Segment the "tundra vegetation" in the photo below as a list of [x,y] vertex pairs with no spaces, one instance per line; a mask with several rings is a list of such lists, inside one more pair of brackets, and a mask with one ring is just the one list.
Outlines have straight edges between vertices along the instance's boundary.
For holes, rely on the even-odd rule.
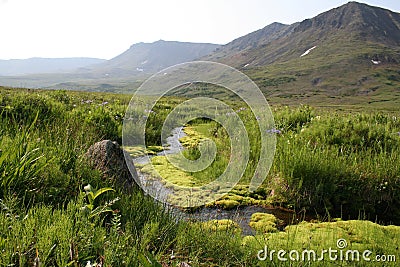
[[[261,262],[256,254],[266,247],[270,250],[322,250],[336,247],[336,242],[340,237],[348,241],[347,249],[372,251],[371,259],[376,255],[395,255],[399,261],[400,226],[400,206],[400,118],[397,112],[322,108],[307,106],[288,106],[272,105],[276,128],[261,133],[256,126],[257,121],[246,104],[230,98],[226,100],[244,122],[250,139],[250,154],[249,163],[239,183],[226,195],[208,206],[228,209],[248,205],[260,205],[301,212],[313,217],[314,221],[296,222],[281,229],[281,219],[270,214],[254,213],[249,224],[255,231],[253,235],[244,235],[239,226],[231,220],[201,222],[194,220],[182,220],[165,207],[140,191],[126,192],[111,180],[105,179],[100,172],[92,168],[83,155],[91,145],[103,139],[109,139],[121,143],[124,114],[131,96],[122,94],[32,90],[0,87],[0,266],[37,266],[39,260],[43,266],[102,266],[178,266],[182,261],[194,266],[301,266],[309,263],[302,261],[280,261],[275,257]],[[185,128],[187,136],[180,141],[186,148],[184,155],[191,160],[199,157],[198,143],[205,139],[214,141],[219,152],[213,163],[203,171],[190,173],[177,170],[162,156],[152,157],[153,164],[175,183],[198,185],[211,181],[225,169],[230,156],[229,138],[223,127],[214,121],[200,118],[189,122]],[[146,131],[147,148],[126,148],[135,155],[159,152],[161,128],[164,120],[171,110],[186,98],[169,96],[161,99],[148,116]],[[277,149],[270,172],[261,187],[254,192],[248,192],[248,185],[258,161],[260,134],[274,134],[277,138]],[[310,266],[362,266],[370,263],[344,260],[330,261],[327,256],[323,261],[311,262]],[[381,266],[396,266],[396,262],[386,261]]]

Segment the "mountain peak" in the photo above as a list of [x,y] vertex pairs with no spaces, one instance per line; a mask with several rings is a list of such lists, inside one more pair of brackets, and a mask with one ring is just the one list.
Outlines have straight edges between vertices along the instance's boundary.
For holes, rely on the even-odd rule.
[[323,36],[328,39],[334,35],[338,37],[347,38],[351,36],[360,40],[392,46],[396,46],[400,45],[400,14],[382,8],[370,6],[369,5],[352,1],[346,4],[323,13],[313,18],[304,20],[295,28],[295,32],[308,33],[312,32],[314,36]]
[[122,69],[125,74],[129,75],[141,73],[154,73],[168,67],[176,64],[194,60],[206,55],[212,52],[221,45],[202,43],[196,43],[172,41],[159,40],[151,43],[146,43],[142,42],[134,44],[126,51],[114,58],[97,67],[98,71],[109,74],[119,74]]
[[330,54],[344,52],[340,47],[344,46],[350,49],[357,43],[364,47],[367,44],[378,47],[387,47],[397,49],[400,44],[400,14],[386,9],[367,5],[359,2],[352,1],[343,5],[320,14],[312,18],[304,20],[300,22],[289,25],[278,23],[273,23],[261,29],[239,38],[238,38],[224,46],[218,51],[205,59],[219,61],[237,67],[243,67],[250,68],[253,66],[260,66],[270,64],[276,62],[285,62],[289,60],[296,59],[308,49],[317,45],[320,47],[334,47],[334,51]]

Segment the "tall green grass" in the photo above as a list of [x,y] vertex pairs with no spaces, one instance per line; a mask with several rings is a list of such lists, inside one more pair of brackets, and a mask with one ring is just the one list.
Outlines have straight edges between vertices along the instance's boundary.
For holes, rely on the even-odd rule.
[[[83,155],[91,145],[105,138],[120,142],[123,116],[130,97],[122,95],[0,88],[0,266],[32,266],[39,261],[45,266],[86,266],[88,261],[106,266],[148,266],[160,264],[175,266],[185,261],[194,266],[270,266],[270,262],[259,262],[256,252],[266,246],[278,249],[322,248],[333,246],[338,237],[346,238],[354,247],[398,255],[398,227],[380,225],[362,221],[321,223],[306,223],[286,228],[285,232],[261,233],[244,238],[237,226],[223,222],[203,223],[182,220],[170,210],[139,191],[128,194],[122,191],[111,181],[103,179],[101,173],[91,168]],[[399,219],[400,163],[399,154],[400,124],[398,118],[382,113],[326,113],[304,106],[296,108],[278,108],[274,111],[276,122],[277,147],[276,156],[270,174],[258,192],[249,193],[246,186],[253,172],[259,153],[260,134],[256,126],[256,121],[248,110],[240,110],[239,115],[245,122],[250,138],[250,162],[240,183],[228,196],[241,205],[267,203],[308,211],[331,217],[355,218],[397,223]],[[200,182],[208,181],[220,173],[230,155],[228,136],[222,127],[216,123],[202,120],[190,126],[215,141],[220,152],[219,158],[207,171],[191,174]],[[166,97],[149,117],[147,145],[160,145],[159,132],[164,118],[182,99]],[[90,201],[83,189],[88,183],[95,189],[111,187],[116,191],[109,191]],[[198,156],[198,150],[196,146],[185,152],[189,158]],[[91,210],[102,211],[93,216],[87,210],[88,205],[93,205]],[[310,266],[329,266],[330,262],[321,262]],[[289,266],[289,263],[274,262],[275,266]],[[355,266],[355,263],[341,262],[342,266]],[[241,103],[234,102],[236,111],[241,107]],[[390,262],[386,266],[396,266]]]

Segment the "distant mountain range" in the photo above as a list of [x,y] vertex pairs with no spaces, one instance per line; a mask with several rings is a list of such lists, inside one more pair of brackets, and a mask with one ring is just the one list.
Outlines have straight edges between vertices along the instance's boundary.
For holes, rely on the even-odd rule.
[[107,61],[103,59],[91,58],[30,58],[28,59],[22,59],[0,60],[0,76],[11,76],[32,74],[41,73],[62,73],[74,71],[78,68],[86,67],[92,65],[101,63]]
[[118,91],[131,90],[151,74],[171,65],[198,59],[224,63],[242,70],[254,80],[269,98],[283,103],[294,98],[304,103],[310,99],[342,104],[351,98],[369,103],[393,101],[400,103],[400,14],[389,10],[355,2],[350,2],[306,20],[289,25],[274,23],[224,45],[190,43],[159,41],[150,44],[146,43],[135,44],[122,54],[110,60],[91,65],[82,66],[68,74],[29,75],[22,77],[0,77],[0,85],[28,86],[103,91]]
[[133,45],[127,50],[118,56],[108,60],[93,58],[36,58],[22,59],[0,60],[0,76],[6,76],[51,73],[71,73],[76,72],[85,73],[99,73],[118,76],[126,74],[134,74],[139,72],[154,73],[172,65],[194,60],[209,54],[221,45],[205,43],[198,43],[167,41],[160,40],[152,43],[138,43]]
[[126,74],[130,75],[143,72],[152,74],[170,66],[181,63],[194,60],[214,52],[220,45],[205,43],[194,43],[186,42],[166,41],[160,40],[152,43],[138,43],[133,45],[123,53],[112,59],[87,69],[86,71],[108,75],[114,75],[118,76]]
[[137,87],[138,83],[150,75],[170,66],[181,63],[195,60],[215,51],[220,45],[205,43],[198,43],[167,41],[160,40],[152,43],[140,43],[132,45],[130,48],[121,54],[109,60],[72,58],[60,59],[46,59],[38,58],[22,60],[8,60],[0,61],[0,85],[19,87],[42,88],[57,88],[81,90],[102,91],[121,91]]

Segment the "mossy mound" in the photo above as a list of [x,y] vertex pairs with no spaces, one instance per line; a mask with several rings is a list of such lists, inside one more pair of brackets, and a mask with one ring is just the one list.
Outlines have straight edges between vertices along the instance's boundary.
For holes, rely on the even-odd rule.
[[232,231],[236,233],[242,232],[241,231],[239,224],[229,219],[222,219],[220,220],[212,220],[205,222],[203,222],[203,225],[205,228],[206,229],[214,231]]
[[182,186],[191,187],[197,183],[192,176],[185,172],[178,169],[168,161],[168,159],[164,156],[156,156],[151,159],[151,164],[146,164],[141,170],[141,171],[150,175],[154,177],[161,177],[165,180],[173,184],[178,186]]
[[251,217],[249,224],[253,229],[260,233],[269,233],[278,232],[277,226],[278,222],[278,220],[273,214],[263,213],[253,213]]
[[142,146],[126,146],[122,148],[129,153],[131,157],[135,158],[147,155],[155,155],[159,152],[163,151],[165,149],[161,146],[149,146],[146,148]]

